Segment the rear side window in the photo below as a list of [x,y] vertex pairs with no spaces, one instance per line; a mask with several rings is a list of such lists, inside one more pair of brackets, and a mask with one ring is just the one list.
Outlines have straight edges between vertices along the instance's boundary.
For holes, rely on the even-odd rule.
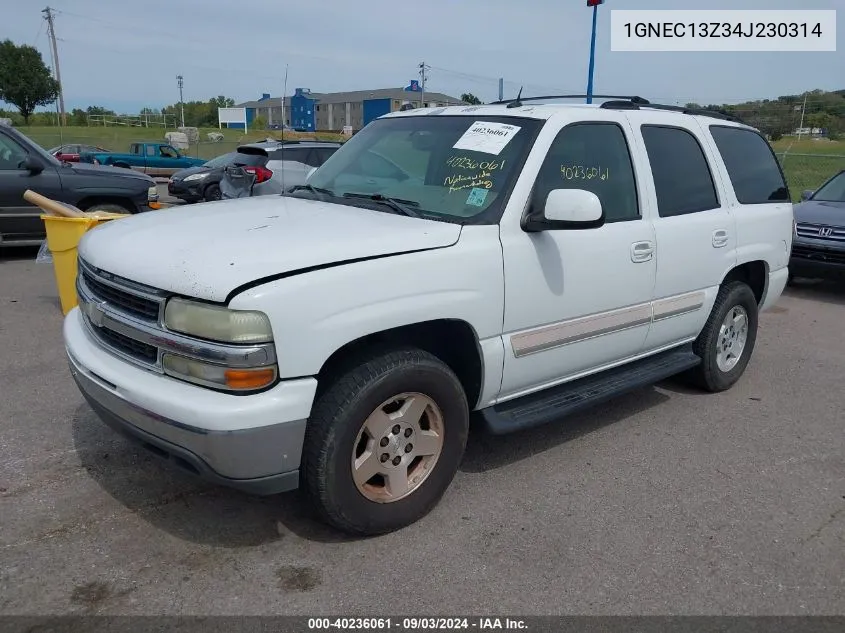
[[648,125],[644,125],[642,131],[655,184],[659,216],[669,217],[704,211],[720,207],[711,172],[702,148],[694,135],[685,129]]
[[742,204],[757,204],[790,201],[788,189],[779,166],[770,146],[760,135],[752,131],[739,128],[723,126],[710,126],[710,130],[725,164],[738,201]]
[[314,150],[316,154],[319,165],[321,165],[335,152],[337,148],[318,148]]

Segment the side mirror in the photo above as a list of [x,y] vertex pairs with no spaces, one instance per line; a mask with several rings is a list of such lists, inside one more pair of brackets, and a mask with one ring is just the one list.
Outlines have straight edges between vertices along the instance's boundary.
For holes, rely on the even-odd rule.
[[28,171],[32,174],[37,174],[42,172],[44,168],[42,164],[36,159],[29,155],[22,161],[21,166],[22,168]]
[[601,202],[597,195],[589,191],[577,189],[556,189],[549,192],[542,209],[529,213],[522,222],[522,228],[527,232],[537,232],[549,230],[560,230],[565,229],[576,230],[598,228],[604,224],[605,218]]
[[317,168],[315,167],[313,167],[307,172],[305,180],[307,181],[317,170]]
[[801,195],[801,199],[802,201],[806,201],[810,199],[814,193],[814,191],[812,190],[804,190]]

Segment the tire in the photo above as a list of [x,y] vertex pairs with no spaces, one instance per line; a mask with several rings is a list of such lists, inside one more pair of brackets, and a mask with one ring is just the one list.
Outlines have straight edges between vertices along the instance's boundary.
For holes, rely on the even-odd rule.
[[126,214],[135,214],[134,210],[117,203],[101,203],[103,204],[94,203],[86,206],[85,210],[106,211],[106,212]]
[[[433,355],[415,348],[391,349],[359,360],[336,373],[324,393],[318,397],[309,420],[303,448],[302,489],[315,507],[322,520],[340,530],[354,535],[374,535],[388,533],[412,524],[425,516],[436,506],[453,479],[465,451],[469,422],[468,404],[462,385],[451,369]],[[376,416],[381,406],[403,394],[411,397],[387,406],[413,409],[430,401],[421,417],[408,414],[407,419]],[[360,463],[378,469],[364,484],[357,483],[353,475],[356,455]],[[408,473],[407,481],[410,491],[403,496],[399,485],[392,491],[388,482],[401,481],[382,477],[381,473]],[[427,453],[439,441],[438,455],[421,456],[416,453]],[[378,427],[377,420],[382,420],[384,431],[370,432]],[[422,440],[415,449],[407,449],[418,437]],[[421,421],[413,428],[415,416]]]
[[222,195],[221,190],[219,184],[215,183],[212,183],[205,188],[204,193],[204,199],[209,202],[213,201],[222,200]]
[[[702,331],[693,345],[693,350],[702,360],[701,364],[690,372],[689,376],[695,384],[709,392],[719,392],[727,390],[733,386],[743,374],[752,354],[756,341],[758,322],[758,304],[753,292],[748,285],[742,282],[735,281],[725,284],[720,288],[712,311]],[[742,328],[735,325],[733,330],[722,331],[729,314],[742,316],[744,312],[746,326],[744,343],[737,347],[742,339]],[[720,351],[732,348],[734,352],[720,355]]]

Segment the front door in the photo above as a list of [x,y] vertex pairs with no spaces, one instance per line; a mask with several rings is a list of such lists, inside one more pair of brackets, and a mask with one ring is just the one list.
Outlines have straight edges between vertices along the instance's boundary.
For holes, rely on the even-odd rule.
[[651,322],[651,301],[655,278],[654,235],[650,215],[640,203],[645,176],[634,169],[630,154],[630,125],[601,112],[608,120],[572,124],[559,128],[539,171],[531,196],[531,205],[543,204],[550,191],[561,188],[585,189],[596,194],[601,201],[607,222],[600,228],[584,230],[555,230],[536,233],[525,232],[513,221],[503,221],[501,227],[505,280],[504,338],[505,358],[500,401],[547,387],[637,355],[643,347]]
[[43,166],[43,171],[34,173],[22,167],[28,156],[28,151],[14,139],[0,131],[0,241],[10,242],[26,240],[42,240],[45,232],[43,222],[40,218],[41,210],[23,199],[24,192],[28,189],[57,200],[61,198],[61,182],[56,166],[47,163],[41,156],[33,155],[33,159]]

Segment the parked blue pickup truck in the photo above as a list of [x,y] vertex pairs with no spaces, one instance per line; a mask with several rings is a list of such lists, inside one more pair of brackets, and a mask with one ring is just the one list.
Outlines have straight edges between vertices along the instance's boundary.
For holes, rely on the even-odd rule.
[[118,167],[130,168],[152,176],[169,176],[180,170],[205,164],[206,160],[186,156],[167,143],[149,142],[131,143],[129,153],[99,152],[88,152],[80,154],[80,162],[107,165]]

